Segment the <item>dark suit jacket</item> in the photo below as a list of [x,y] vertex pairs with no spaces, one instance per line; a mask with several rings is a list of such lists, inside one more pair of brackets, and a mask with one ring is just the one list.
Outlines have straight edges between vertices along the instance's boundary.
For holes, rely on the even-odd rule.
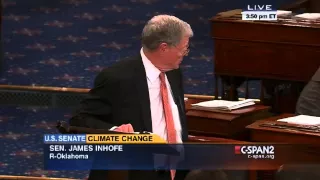
[[304,88],[299,97],[296,107],[296,112],[297,114],[315,116],[319,116],[320,118],[320,68],[319,68],[312,78]]
[[[81,106],[74,116],[70,120],[70,125],[102,129],[100,128],[109,129],[112,127],[130,123],[136,132],[148,131],[152,132],[152,124],[150,108],[150,104],[148,88],[145,69],[140,54],[139,56],[126,59],[102,71],[96,78],[94,84],[94,88],[90,90],[89,97],[81,102]],[[179,110],[181,126],[182,126],[182,140],[186,141],[188,137],[186,122],[182,76],[180,69],[167,72],[166,74],[172,90],[174,100]],[[92,171],[90,176],[100,177],[104,179],[106,171]],[[146,179],[145,174],[142,173],[140,179]],[[135,174],[136,178],[140,176]]]

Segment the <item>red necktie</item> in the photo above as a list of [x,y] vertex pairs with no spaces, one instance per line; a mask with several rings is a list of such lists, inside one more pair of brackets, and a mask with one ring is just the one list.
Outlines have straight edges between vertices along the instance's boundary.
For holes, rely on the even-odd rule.
[[[161,93],[163,106],[166,124],[167,136],[167,140],[169,144],[176,144],[177,142],[176,137],[177,137],[175,128],[174,123],[173,116],[169,100],[168,91],[168,89],[166,83],[165,73],[161,73],[160,76],[160,91]],[[176,170],[170,170],[172,180],[174,179]]]

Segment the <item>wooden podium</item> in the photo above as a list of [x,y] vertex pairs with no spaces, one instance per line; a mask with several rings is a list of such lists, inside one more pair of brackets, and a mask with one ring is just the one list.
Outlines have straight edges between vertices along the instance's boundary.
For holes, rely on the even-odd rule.
[[[320,133],[318,132],[310,132],[300,131],[288,128],[279,128],[265,127],[261,126],[261,124],[266,123],[273,123],[277,121],[279,119],[281,119],[294,116],[294,114],[283,114],[281,115],[272,117],[259,121],[258,121],[247,126],[247,129],[251,130],[250,131],[250,140],[253,142],[269,142],[282,143],[303,144],[319,144],[320,138]],[[317,155],[320,155],[320,151],[318,151]]]
[[[241,20],[241,10],[221,13],[211,19],[211,35],[214,41],[214,71],[217,76],[221,76],[238,77],[243,77],[263,80],[262,85],[266,88],[287,82],[292,84],[278,88],[278,92],[274,95],[276,100],[274,102],[280,112],[288,112],[293,113],[295,109],[295,105],[302,86],[308,81],[316,71],[320,65],[320,35],[320,21],[314,21],[290,18],[292,17],[284,18],[278,17],[278,21],[245,21]],[[218,96],[218,84],[216,84],[216,96]],[[264,100],[264,94],[262,91],[260,99]],[[286,95],[280,94],[285,92]]]

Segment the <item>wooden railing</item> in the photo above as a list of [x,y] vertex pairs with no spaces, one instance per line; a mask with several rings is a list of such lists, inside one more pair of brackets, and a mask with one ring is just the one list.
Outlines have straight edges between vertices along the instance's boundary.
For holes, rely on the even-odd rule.
[[0,180],[74,180],[76,179],[62,178],[56,178],[44,177],[40,177],[24,176],[14,176],[4,175],[0,175]]
[[59,87],[41,86],[29,86],[11,85],[0,85],[0,89],[15,90],[21,90],[34,91],[53,92],[62,92],[79,93],[85,93],[89,92],[89,89],[81,88],[73,88]]
[[[88,93],[90,89],[82,88],[75,88],[59,87],[41,86],[29,86],[11,85],[0,85],[0,89],[13,90],[19,90],[34,91],[53,92],[59,92],[78,93]],[[211,100],[215,98],[215,96],[202,95],[186,94],[185,95],[186,98],[204,100]],[[260,102],[259,98],[255,100],[258,102]],[[245,98],[240,98],[238,99],[242,100]]]

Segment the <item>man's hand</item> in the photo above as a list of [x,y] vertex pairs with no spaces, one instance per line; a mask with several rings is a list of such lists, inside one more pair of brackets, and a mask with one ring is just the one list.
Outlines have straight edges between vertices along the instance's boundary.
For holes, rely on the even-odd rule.
[[118,132],[129,133],[133,133],[134,131],[134,130],[131,124],[124,124],[120,126],[115,129],[114,131]]

